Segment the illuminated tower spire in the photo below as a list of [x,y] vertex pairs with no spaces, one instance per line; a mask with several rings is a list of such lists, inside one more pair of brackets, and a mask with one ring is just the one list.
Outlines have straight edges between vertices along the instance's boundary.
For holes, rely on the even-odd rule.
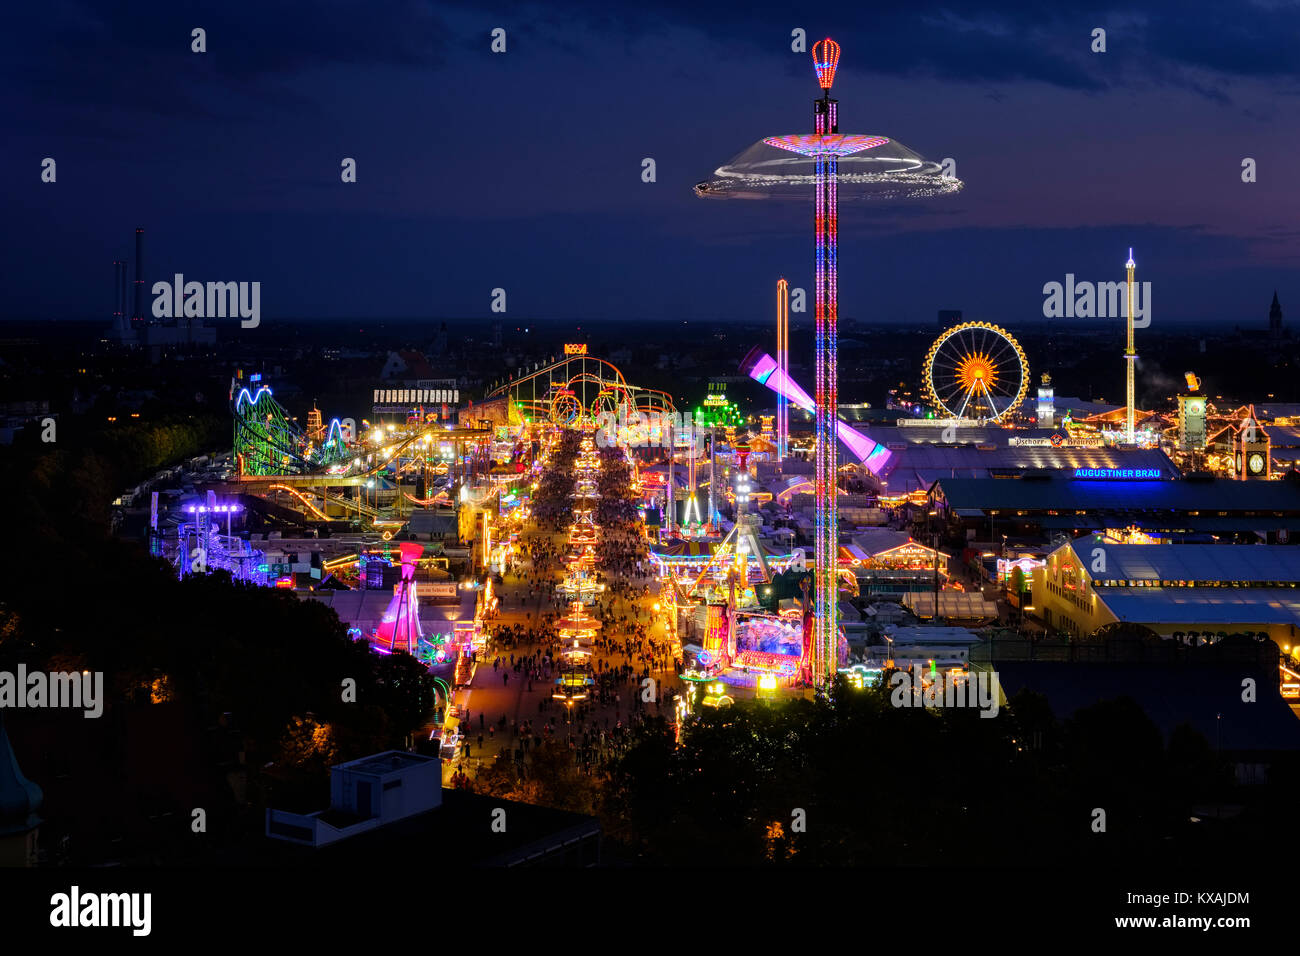
[[1135,444],[1135,367],[1136,355],[1134,339],[1134,282],[1135,264],[1130,246],[1128,259],[1126,263],[1127,277],[1127,342],[1125,354],[1126,366],[1126,399],[1125,440],[1130,445]]
[[[783,372],[788,374],[789,339],[788,318],[788,283],[782,276],[777,283],[777,366]],[[776,429],[777,461],[782,463],[788,454],[788,411],[789,401],[784,394],[778,393]]]
[[[815,271],[816,431],[815,472],[816,519],[814,550],[814,610],[812,663],[813,683],[822,694],[837,671],[838,625],[838,570],[837,453],[836,426],[838,411],[837,380],[837,170],[838,158],[833,149],[822,148],[816,153],[815,200],[816,254]],[[812,52],[815,70],[824,95],[814,105],[815,134],[824,139],[838,133],[837,101],[829,96],[841,48],[828,37],[814,45]]]

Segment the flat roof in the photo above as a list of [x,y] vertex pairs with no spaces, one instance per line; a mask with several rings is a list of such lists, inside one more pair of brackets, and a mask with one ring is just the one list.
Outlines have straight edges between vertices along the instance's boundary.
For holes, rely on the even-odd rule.
[[440,762],[438,757],[402,751],[391,750],[379,754],[375,754],[346,763],[333,766],[330,771],[343,770],[380,776],[431,762]]
[[941,493],[949,508],[962,511],[1018,510],[1024,511],[1073,510],[1123,512],[1147,511],[1152,512],[1191,511],[1248,513],[1285,512],[1300,513],[1300,483],[1282,480],[1245,481],[1226,479],[1196,480],[1113,481],[1048,477],[1032,479],[958,478],[938,478],[934,489]]
[[[938,614],[942,617],[972,620],[986,618],[996,618],[998,614],[997,605],[984,599],[983,595],[977,592],[967,592],[951,590],[941,590],[938,594]],[[933,591],[908,592],[903,598],[903,605],[919,616],[933,616],[935,604],[935,595]]]
[[1133,623],[1255,625],[1300,623],[1300,589],[1247,588],[1139,587],[1096,587],[1098,598],[1122,621]]
[[1107,469],[1137,469],[1157,471],[1167,479],[1178,478],[1179,472],[1170,459],[1159,449],[1129,449],[1100,447],[1007,446],[945,445],[918,443],[895,449],[884,475],[890,493],[929,488],[936,481],[948,479],[992,479],[1005,480],[1024,472],[1051,472],[1070,477],[1077,468]]
[[[319,589],[297,593],[300,599],[315,601],[332,608],[343,622],[368,632],[378,625],[394,595],[393,589]],[[457,623],[472,624],[475,618],[477,595],[475,591],[458,591],[456,603],[437,603],[431,598],[421,598],[419,604],[419,618],[422,630],[426,636],[436,633],[445,635],[453,632]]]
[[966,628],[953,626],[907,626],[905,627],[886,627],[883,633],[890,638],[896,646],[935,644],[975,644],[980,642],[983,638]]
[[906,531],[884,527],[859,529],[848,536],[854,545],[860,548],[869,556],[893,549],[905,544],[912,540],[911,535]]
[[[598,843],[602,832],[599,820],[592,816],[443,787],[441,806],[395,821],[318,848],[283,840],[264,838],[219,853],[225,863],[294,866],[310,865],[327,869],[373,867],[376,860],[401,859],[454,859],[461,866],[494,866],[519,864],[545,851],[553,852],[580,842]],[[493,813],[503,808],[507,811],[509,824],[503,832],[492,830]],[[595,846],[590,849],[593,857],[582,862],[594,863]]]
[[[1101,546],[1105,551],[1106,571],[1092,573],[1093,580],[1134,580],[1153,581],[1168,580],[1246,582],[1300,582],[1300,548],[1286,545],[1181,544],[1092,544],[1099,539],[1083,538],[1071,543],[1080,560],[1086,560],[1092,547]],[[1252,588],[1247,593],[1260,593]]]

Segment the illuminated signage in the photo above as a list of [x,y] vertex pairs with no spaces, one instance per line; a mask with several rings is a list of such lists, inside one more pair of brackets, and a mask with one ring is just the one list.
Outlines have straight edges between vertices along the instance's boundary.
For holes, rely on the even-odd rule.
[[1160,480],[1164,477],[1161,469],[1132,469],[1110,468],[1076,468],[1074,472],[1074,479],[1132,480]]
[[1100,436],[1080,437],[1066,437],[1058,433],[1048,437],[1012,437],[1008,439],[1008,447],[1100,447],[1105,443]]
[[564,355],[587,355],[587,344],[583,343],[573,344],[575,343],[564,344]]
[[713,407],[726,406],[728,403],[725,393],[710,393],[704,400],[704,405],[708,407]]
[[457,596],[457,582],[453,581],[447,582],[439,582],[415,581],[417,597],[431,599],[455,600]]

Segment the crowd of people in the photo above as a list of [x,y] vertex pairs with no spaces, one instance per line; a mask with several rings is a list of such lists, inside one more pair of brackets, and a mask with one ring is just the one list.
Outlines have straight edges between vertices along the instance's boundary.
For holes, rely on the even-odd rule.
[[[648,545],[641,525],[632,465],[618,448],[601,450],[596,523],[599,530],[594,577],[605,588],[593,598],[588,613],[601,624],[592,642],[591,685],[588,699],[567,704],[550,693],[560,668],[559,619],[567,616],[571,599],[556,592],[566,570],[567,530],[573,519],[575,462],[582,439],[578,431],[564,430],[553,448],[530,500],[530,527],[520,534],[516,565],[503,581],[504,600],[524,612],[524,619],[494,626],[486,658],[481,655],[476,687],[500,677],[502,689],[518,688],[514,713],[479,712],[462,725],[462,758],[494,752],[497,760],[512,761],[521,775],[528,775],[531,762],[549,740],[569,749],[582,772],[598,775],[624,751],[631,730],[649,714],[671,715],[679,685],[680,649],[662,627],[656,627],[654,576],[648,562]],[[452,779],[453,786],[473,784],[463,760]],[[536,714],[525,700],[524,694],[536,695]]]

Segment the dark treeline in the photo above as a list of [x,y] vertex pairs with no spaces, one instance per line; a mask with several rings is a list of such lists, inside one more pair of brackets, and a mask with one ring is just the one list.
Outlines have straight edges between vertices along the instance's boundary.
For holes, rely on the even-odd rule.
[[[327,767],[332,764],[405,743],[433,708],[432,683],[423,668],[406,657],[380,658],[350,639],[333,610],[284,592],[234,583],[222,572],[179,580],[176,571],[139,544],[112,539],[107,532],[110,503],[122,489],[170,463],[218,447],[230,424],[218,417],[133,424],[78,435],[58,433],[56,442],[27,441],[3,450],[2,485],[12,543],[6,551],[3,595],[0,599],[0,670],[85,670],[104,673],[104,716],[87,720],[80,711],[18,710],[6,712],[6,725],[24,772],[45,789],[42,840],[53,862],[170,861],[262,840],[263,808],[319,809],[328,804]],[[206,809],[209,833],[196,838],[189,829],[194,807]],[[355,703],[344,699],[345,681],[355,681]]]
[[[1229,821],[1204,818],[1235,799],[1230,767],[1218,759],[1203,736],[1184,724],[1167,741],[1132,699],[1099,702],[1060,722],[1042,697],[1025,692],[994,720],[965,709],[940,711],[893,707],[887,690],[854,691],[841,684],[832,703],[797,700],[777,704],[745,703],[704,713],[689,723],[679,747],[666,720],[649,719],[637,730],[637,740],[615,767],[604,805],[612,829],[636,858],[660,864],[744,865],[782,863],[837,865],[1051,866],[1066,863],[1198,863],[1235,858],[1244,846],[1265,844],[1288,810],[1278,795],[1295,791],[1295,767],[1276,767],[1271,792]],[[1105,810],[1105,833],[1093,830],[1097,809]]]

